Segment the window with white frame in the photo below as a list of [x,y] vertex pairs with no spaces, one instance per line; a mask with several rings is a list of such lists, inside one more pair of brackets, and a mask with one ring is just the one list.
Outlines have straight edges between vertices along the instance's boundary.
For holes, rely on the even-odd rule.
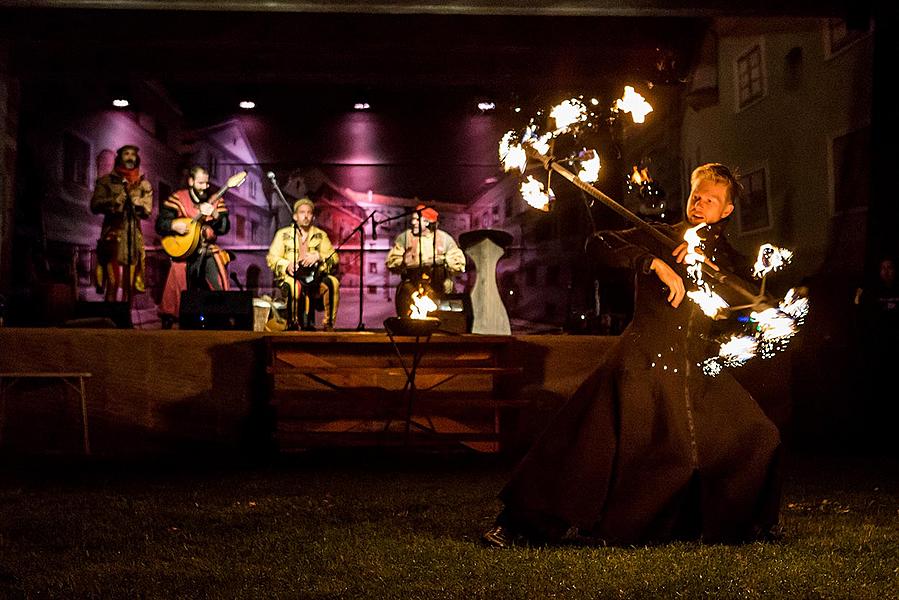
[[738,178],[743,190],[737,204],[736,210],[739,229],[741,234],[765,230],[771,228],[771,213],[767,190],[765,169],[763,168],[751,172]]
[[760,44],[756,44],[737,58],[736,63],[737,93],[737,101],[738,109],[742,110],[765,96],[765,83],[762,48]]

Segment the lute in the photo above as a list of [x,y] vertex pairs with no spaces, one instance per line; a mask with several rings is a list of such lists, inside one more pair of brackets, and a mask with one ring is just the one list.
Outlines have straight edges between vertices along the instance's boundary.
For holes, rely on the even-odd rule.
[[[207,216],[198,211],[194,217],[183,217],[174,219],[171,223],[185,223],[187,230],[184,234],[174,234],[161,237],[161,243],[164,251],[173,259],[186,259],[194,253],[199,245],[202,227],[200,222]],[[229,178],[224,186],[215,193],[207,202],[213,206],[229,189],[238,187],[246,180],[248,173],[244,171],[240,171]]]

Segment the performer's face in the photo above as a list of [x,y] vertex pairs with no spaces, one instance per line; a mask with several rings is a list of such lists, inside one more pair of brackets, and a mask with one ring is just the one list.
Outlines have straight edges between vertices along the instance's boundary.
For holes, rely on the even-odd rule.
[[431,222],[427,218],[421,217],[420,219],[418,214],[413,214],[411,222],[411,227],[413,234],[418,235],[421,229],[421,227],[428,228]]
[[198,198],[203,199],[206,197],[208,186],[209,188],[209,175],[205,172],[198,172],[195,177],[188,178],[188,183],[191,187]]
[[122,163],[127,169],[131,169],[135,168],[137,161],[138,156],[137,151],[132,148],[128,148],[123,151],[121,157]]
[[735,207],[728,199],[727,185],[708,179],[702,179],[695,182],[691,192],[687,207],[687,219],[690,224],[695,225],[701,223],[714,224],[729,216]]
[[302,228],[307,228],[311,225],[313,217],[313,208],[306,204],[301,204],[294,213],[294,219],[298,226]]

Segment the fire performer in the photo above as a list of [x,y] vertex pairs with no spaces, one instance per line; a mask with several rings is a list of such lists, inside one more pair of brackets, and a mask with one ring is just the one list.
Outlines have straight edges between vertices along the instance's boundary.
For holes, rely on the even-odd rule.
[[431,297],[452,293],[454,289],[453,277],[457,276],[465,271],[466,261],[464,254],[450,234],[438,228],[439,212],[420,203],[411,218],[410,227],[397,237],[387,256],[386,265],[389,270],[400,275],[401,279],[395,294],[395,301],[397,316],[407,316],[411,313],[412,295],[422,286]]
[[[684,263],[687,245],[664,249],[655,237],[639,230],[599,233],[588,248],[599,260],[614,266],[631,266],[636,272],[635,317],[598,368],[563,407],[517,469],[500,496],[505,505],[494,527],[484,534],[484,542],[503,548],[522,538],[536,542],[554,542],[576,529],[578,535],[608,544],[636,544],[674,540],[700,540],[706,542],[739,542],[763,539],[775,533],[779,515],[780,491],[778,471],[780,439],[778,430],[744,388],[727,372],[710,378],[697,366],[708,354],[708,334],[713,323],[692,300],[685,302]],[[729,169],[719,164],[706,164],[694,170],[684,224],[655,226],[675,240],[691,225],[708,224],[704,248],[705,261],[728,271],[739,258],[722,236],[740,186]]]
[[98,290],[103,292],[105,301],[112,302],[117,300],[118,290],[122,289],[122,300],[130,304],[134,294],[145,291],[144,273],[145,251],[140,221],[150,218],[153,205],[153,188],[140,171],[139,147],[127,144],[117,150],[113,171],[97,179],[91,201],[91,213],[104,215],[100,238],[97,247],[97,263],[96,281]]
[[217,238],[227,234],[230,229],[228,209],[222,196],[216,193],[214,200],[209,197],[209,173],[203,166],[195,165],[190,168],[187,183],[189,187],[174,192],[161,206],[156,222],[156,232],[161,236],[182,236],[188,233],[189,225],[185,220],[196,219],[200,228],[199,243],[195,251],[180,260],[173,258],[164,289],[162,299],[158,309],[164,328],[168,328],[179,315],[181,292],[188,289],[205,289],[225,292],[229,287],[226,265],[231,261],[231,255],[215,244]]
[[289,329],[315,330],[315,306],[319,301],[323,310],[322,328],[328,332],[334,329],[339,302],[339,282],[335,274],[340,259],[326,232],[312,224],[314,217],[314,203],[305,196],[294,203],[293,223],[276,231],[267,255],[267,263],[273,273],[276,283],[287,296],[290,315]]

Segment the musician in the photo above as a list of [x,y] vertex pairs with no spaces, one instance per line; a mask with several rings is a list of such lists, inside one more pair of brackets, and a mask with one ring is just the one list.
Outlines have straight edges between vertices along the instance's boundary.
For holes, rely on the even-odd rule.
[[312,224],[314,217],[314,204],[307,196],[294,202],[293,223],[276,231],[267,255],[267,262],[273,273],[276,283],[287,296],[290,315],[290,329],[315,330],[314,315],[316,304],[321,303],[323,311],[322,328],[327,331],[333,330],[339,303],[339,282],[335,275],[339,258],[326,232]]
[[174,221],[181,218],[198,218],[201,225],[200,242],[195,252],[183,260],[173,260],[166,282],[158,310],[165,329],[179,316],[181,292],[188,289],[203,289],[221,291],[229,289],[226,265],[230,262],[230,255],[215,244],[217,238],[228,233],[230,226],[228,210],[223,197],[219,197],[212,203],[208,193],[209,173],[203,166],[195,165],[190,168],[187,181],[188,187],[175,192],[162,203],[156,222],[156,231],[160,236],[181,235],[188,233],[189,225],[182,221]]
[[399,274],[402,278],[395,295],[397,316],[408,316],[411,312],[412,294],[422,286],[432,297],[452,293],[454,288],[453,278],[465,271],[466,261],[465,256],[451,235],[438,228],[439,212],[420,203],[411,218],[410,227],[397,237],[387,256],[386,265],[390,271]]
[[144,273],[145,253],[140,221],[150,217],[153,205],[153,188],[140,171],[139,147],[126,144],[117,150],[113,171],[97,179],[91,201],[91,213],[104,215],[100,238],[97,247],[97,263],[96,281],[98,292],[103,291],[105,301],[116,301],[121,287],[123,301],[131,303],[134,293],[145,292]]

